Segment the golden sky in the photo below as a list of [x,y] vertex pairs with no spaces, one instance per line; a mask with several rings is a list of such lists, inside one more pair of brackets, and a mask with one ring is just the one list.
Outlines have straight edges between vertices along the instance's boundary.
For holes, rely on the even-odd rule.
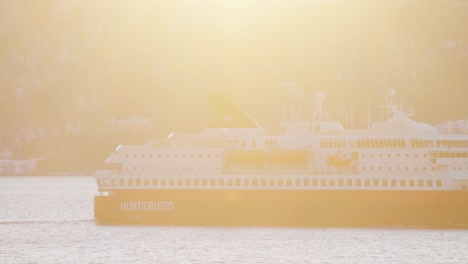
[[[335,117],[345,117],[352,112],[364,117],[368,100],[375,106],[384,101],[385,90],[395,88],[399,97],[415,107],[418,119],[436,122],[468,116],[468,110],[464,98],[468,98],[468,6],[462,1],[347,1],[343,0],[285,1],[210,0],[204,1],[107,0],[95,1],[14,1],[0,0],[0,36],[4,39],[0,45],[0,88],[4,94],[21,87],[41,109],[51,107],[50,112],[70,112],[69,116],[80,115],[67,108],[77,103],[76,97],[90,105],[108,102],[99,108],[104,114],[121,118],[136,116],[148,116],[155,119],[163,130],[200,128],[207,117],[206,96],[213,92],[226,92],[231,94],[267,128],[275,129],[287,91],[280,83],[292,82],[312,97],[320,90],[328,96],[326,106]],[[64,97],[72,103],[62,103]]]

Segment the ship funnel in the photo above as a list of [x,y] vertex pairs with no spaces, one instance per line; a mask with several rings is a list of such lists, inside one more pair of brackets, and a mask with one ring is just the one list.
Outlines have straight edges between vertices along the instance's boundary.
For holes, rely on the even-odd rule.
[[213,94],[209,96],[209,102],[214,110],[215,115],[209,127],[212,128],[261,128],[259,124],[251,117],[249,113],[243,110],[234,100],[230,95],[224,94]]

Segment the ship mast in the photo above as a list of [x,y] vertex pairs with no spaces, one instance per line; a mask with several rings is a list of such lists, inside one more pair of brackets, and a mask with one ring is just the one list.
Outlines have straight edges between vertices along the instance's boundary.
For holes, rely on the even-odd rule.
[[316,108],[313,114],[313,120],[316,121],[326,121],[330,119],[330,117],[328,113],[323,107],[323,102],[325,98],[325,94],[322,92],[318,92],[315,97],[316,104]]

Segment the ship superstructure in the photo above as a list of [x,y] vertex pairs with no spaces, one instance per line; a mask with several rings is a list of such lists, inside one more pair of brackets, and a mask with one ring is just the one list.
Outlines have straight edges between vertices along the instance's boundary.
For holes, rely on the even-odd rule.
[[[105,162],[112,165],[112,170],[100,170],[95,174],[100,194],[95,201],[96,219],[102,222],[179,225],[251,225],[322,226],[417,225],[427,226],[468,225],[468,135],[441,135],[436,128],[413,120],[393,103],[393,90],[384,109],[388,118],[373,125],[371,130],[345,130],[339,121],[332,120],[322,106],[324,95],[320,92],[315,99],[315,110],[308,115],[303,114],[302,104],[296,101],[284,107],[282,125],[284,132],[277,135],[269,135],[228,96],[218,96],[212,100],[217,111],[213,122],[198,135],[181,135],[174,133],[163,139],[150,140],[142,145],[120,145]],[[421,214],[411,217],[411,213],[419,210]],[[445,212],[447,217],[431,216]],[[277,215],[281,210],[287,215]],[[190,220],[190,212],[196,220]]]

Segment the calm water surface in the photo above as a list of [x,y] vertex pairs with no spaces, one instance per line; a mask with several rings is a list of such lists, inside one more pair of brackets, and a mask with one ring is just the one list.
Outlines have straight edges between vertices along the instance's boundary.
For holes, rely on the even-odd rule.
[[0,263],[179,263],[468,263],[468,230],[360,229],[317,229],[279,228],[217,228],[106,226],[95,225],[93,218],[93,197],[97,191],[94,180],[90,177],[0,177]]

